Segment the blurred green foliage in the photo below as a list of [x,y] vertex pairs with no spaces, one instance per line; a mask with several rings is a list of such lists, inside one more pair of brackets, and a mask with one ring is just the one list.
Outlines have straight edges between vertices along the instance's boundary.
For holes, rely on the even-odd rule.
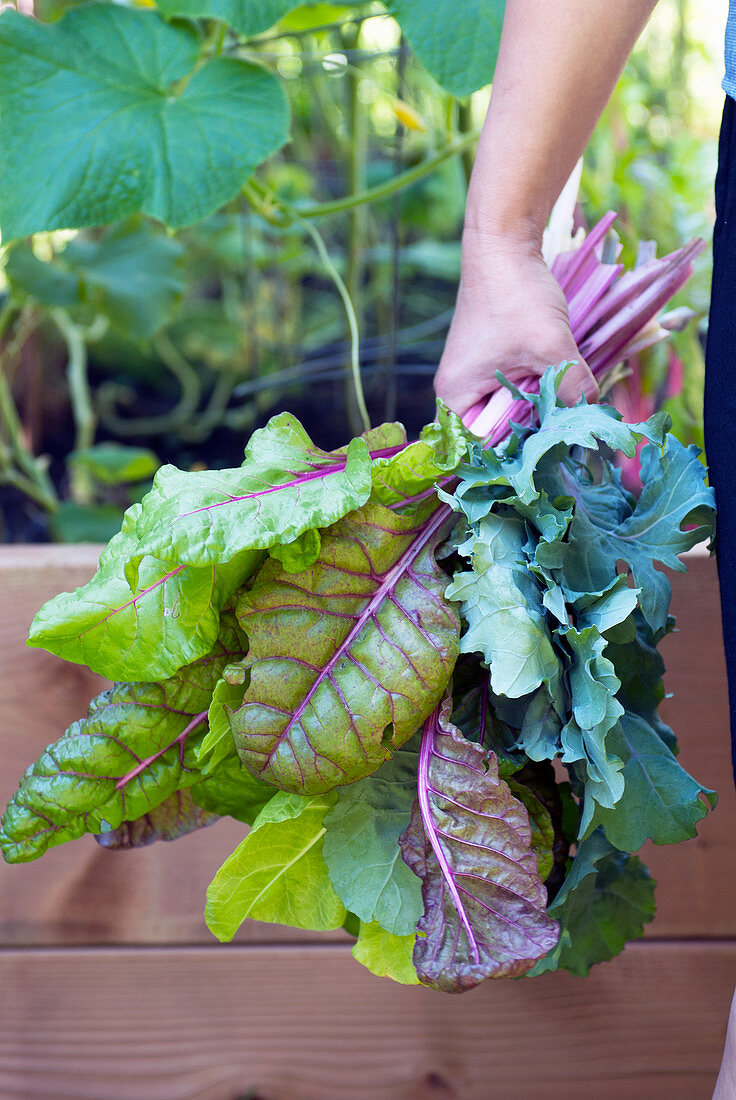
[[[246,52],[280,76],[293,113],[290,144],[260,167],[246,192],[201,222],[173,233],[139,214],[104,229],[35,234],[4,249],[6,305],[11,307],[5,335],[4,379],[14,410],[0,435],[0,511],[5,513],[6,539],[103,539],[114,531],[123,509],[143,492],[159,460],[185,467],[237,465],[247,436],[274,410],[293,409],[322,446],[338,446],[359,426],[350,387],[350,347],[340,299],[300,219],[316,225],[354,301],[361,336],[360,357],[368,405],[375,420],[401,418],[412,432],[433,415],[432,380],[453,306],[460,265],[460,240],[472,139],[485,114],[488,90],[461,100],[442,88],[415,59],[397,23],[371,5],[314,4],[289,13],[275,28],[248,42]],[[589,147],[583,180],[581,217],[591,223],[609,208],[616,209],[627,262],[633,263],[636,240],[655,239],[662,254],[711,231],[715,140],[713,125],[706,129],[690,81],[695,58],[702,69],[705,47],[692,29],[695,0],[660,0],[664,16],[635,52]],[[681,438],[701,442],[702,347],[710,279],[709,263],[703,259],[680,300],[697,311],[699,322],[673,337],[673,347],[685,366],[683,392],[666,400]],[[671,354],[660,346],[640,358],[638,384],[655,406],[665,399]],[[36,0],[41,18],[53,21],[68,4],[59,0]],[[376,188],[374,200],[354,207],[344,198]],[[417,168],[414,184],[392,191],[392,180]]]

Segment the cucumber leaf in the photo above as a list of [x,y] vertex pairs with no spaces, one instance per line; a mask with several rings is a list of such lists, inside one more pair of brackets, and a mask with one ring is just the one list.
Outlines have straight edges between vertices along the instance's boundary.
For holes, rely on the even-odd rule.
[[444,594],[447,579],[435,561],[434,550],[447,524],[447,510],[431,505],[415,516],[400,516],[378,504],[368,504],[323,533],[320,558],[311,569],[297,575],[287,574],[275,560],[267,561],[238,604],[237,615],[250,643],[247,665],[251,677],[241,706],[232,716],[232,731],[240,757],[250,772],[282,789],[311,794],[355,781],[376,770],[413,734],[443,693],[457,657],[459,622]]
[[221,942],[230,940],[244,920],[249,918],[313,930],[339,929],[346,917],[346,909],[333,889],[322,853],[322,846],[325,833],[324,816],[337,800],[333,791],[309,797],[278,792],[257,817],[250,832],[218,871],[208,889],[205,917],[210,930]]
[[111,4],[90,3],[71,9],[56,23],[44,24],[8,9],[0,14],[0,144],[4,152],[0,169],[0,222],[4,243],[40,231],[106,224],[139,210],[176,227],[200,221],[235,196],[256,167],[288,139],[288,105],[280,82],[263,68],[223,56],[202,63],[199,40],[190,28],[166,23],[157,13]]
[[488,977],[520,976],[557,943],[558,925],[546,915],[547,894],[537,870],[537,859],[530,845],[532,833],[526,808],[512,796],[507,784],[499,778],[494,755],[465,740],[449,720],[451,704],[449,699],[428,718],[423,731],[419,768],[419,797],[414,807],[411,824],[400,840],[405,861],[421,879],[425,912],[418,924],[413,958],[420,981],[445,992],[463,992]]
[[505,8],[505,0],[464,0],[461,6],[451,0],[386,0],[389,11],[396,18],[420,61],[442,86],[455,96],[466,96],[490,83],[493,78]]

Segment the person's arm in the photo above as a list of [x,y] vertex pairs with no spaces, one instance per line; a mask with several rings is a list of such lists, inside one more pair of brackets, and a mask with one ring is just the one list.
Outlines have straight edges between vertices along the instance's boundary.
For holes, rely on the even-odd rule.
[[456,311],[435,381],[436,394],[461,415],[499,386],[494,374],[499,369],[514,382],[542,372],[549,365],[568,360],[578,361],[567,373],[559,393],[569,403],[579,398],[581,390],[595,400],[598,388],[571,335],[564,294],[541,260],[542,233],[558,195],[581,154],[656,0],[508,0],[490,105],[471,176],[463,237],[462,272]]

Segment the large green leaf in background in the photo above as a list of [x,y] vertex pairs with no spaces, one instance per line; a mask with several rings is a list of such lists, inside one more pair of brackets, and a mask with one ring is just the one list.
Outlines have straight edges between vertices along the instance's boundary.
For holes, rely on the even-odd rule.
[[[157,0],[157,7],[168,15],[195,17],[206,17],[223,21],[227,23],[246,37],[258,34],[270,28],[283,16],[300,5],[296,0]],[[341,0],[341,6],[353,6],[362,2],[362,0]]]
[[246,37],[258,34],[268,29],[293,8],[297,6],[294,0],[157,0],[157,7],[168,16],[204,17],[221,20],[229,25]]
[[506,0],[398,0],[386,0],[391,13],[397,20],[419,60],[446,90],[457,96],[465,96],[491,82],[497,57]]
[[[408,0],[385,0],[386,7],[397,20],[420,61],[442,86],[455,95],[465,96],[491,82],[497,57],[506,0]],[[158,0],[158,8],[169,15],[202,16],[223,20],[245,36],[261,33],[269,28],[288,12],[299,6],[294,0]],[[342,0],[342,5],[359,6],[362,0]]]
[[141,210],[175,227],[198,221],[234,196],[255,167],[288,140],[288,106],[279,82],[261,68],[231,59],[217,58],[196,69],[200,48],[198,38],[187,29],[168,25],[155,13],[132,10],[115,4],[89,4],[75,9],[51,26],[7,10],[0,15],[0,226],[5,242],[37,231],[106,223]]

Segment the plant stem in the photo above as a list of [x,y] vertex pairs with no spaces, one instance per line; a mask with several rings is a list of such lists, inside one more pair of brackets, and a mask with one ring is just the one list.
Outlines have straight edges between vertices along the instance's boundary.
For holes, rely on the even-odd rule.
[[[461,134],[471,134],[476,132],[473,129],[473,118],[472,101],[469,99],[458,104],[458,128]],[[474,161],[474,153],[472,147],[467,147],[462,154],[462,160],[466,184],[469,184]]]
[[[93,445],[96,426],[96,418],[93,410],[87,370],[87,352],[82,330],[63,309],[52,309],[51,315],[65,342],[68,355],[67,376],[75,426],[74,450],[83,450]],[[81,504],[91,503],[94,495],[94,483],[89,471],[82,466],[76,466],[72,469],[70,490],[72,499]]]
[[[0,365],[0,481],[13,486],[48,512],[54,512],[58,506],[58,499],[45,467],[44,461],[30,454],[23,440],[23,428],[9,386],[6,371],[9,349],[11,356],[19,353],[21,345],[14,340],[10,348],[6,347]],[[18,311],[17,304],[11,300],[7,302],[0,313],[0,340],[4,336]],[[23,328],[23,321],[31,312],[28,307],[21,312],[21,322],[19,329]]]
[[455,137],[442,148],[413,167],[385,182],[339,199],[316,204],[309,207],[297,208],[269,191],[260,181],[253,176],[244,187],[246,196],[255,191],[265,200],[275,205],[284,215],[281,219],[267,218],[273,224],[283,227],[289,224],[291,220],[307,219],[334,214],[349,210],[354,207],[383,199],[414,183],[433,171],[448,159],[473,147],[478,139],[480,131],[474,131],[461,137]]
[[299,221],[312,239],[323,263],[334,283],[342,299],[346,313],[350,332],[351,346],[350,363],[355,399],[364,431],[370,430],[371,425],[365,401],[360,371],[359,354],[360,345],[358,324],[354,306],[345,284],[327,251],[323,238],[313,225]]
[[50,312],[64,339],[68,355],[67,373],[75,425],[75,449],[87,448],[93,444],[95,429],[95,415],[93,410],[87,372],[87,358],[86,347],[81,328],[73,322],[67,313],[61,309],[55,309]]
[[[349,95],[348,113],[350,140],[348,144],[347,175],[350,194],[364,193],[366,187],[366,165],[367,143],[366,115],[359,98],[359,91],[362,75],[358,67],[352,66],[347,78]],[[359,205],[349,210],[346,276],[347,294],[354,307],[357,331],[362,327],[362,285],[365,268],[363,259],[365,247],[367,209],[365,205]],[[348,423],[352,435],[359,434],[365,427],[366,414],[358,399],[359,388],[355,383],[355,368],[353,364],[352,384],[347,380],[345,399]],[[348,48],[357,48],[362,24],[358,23],[350,26],[344,33],[345,42]]]
[[201,389],[197,372],[176,347],[165,332],[161,331],[154,339],[154,348],[160,359],[176,378],[181,388],[181,395],[176,405],[170,411],[157,416],[124,418],[119,416],[115,408],[115,400],[124,400],[128,393],[126,389],[114,383],[107,383],[99,388],[97,398],[101,419],[105,426],[121,435],[131,437],[179,430],[195,416],[201,396]]
[[[389,422],[395,420],[397,413],[397,398],[398,394],[396,364],[398,345],[398,332],[400,321],[401,214],[401,195],[395,191],[392,200],[390,320],[389,333],[389,348],[385,363],[384,421]],[[396,93],[398,99],[403,100],[405,93],[405,76],[408,53],[407,43],[402,33],[400,41],[396,75],[397,82]],[[394,166],[399,176],[403,157],[405,128],[400,122],[397,127],[394,154]]]

